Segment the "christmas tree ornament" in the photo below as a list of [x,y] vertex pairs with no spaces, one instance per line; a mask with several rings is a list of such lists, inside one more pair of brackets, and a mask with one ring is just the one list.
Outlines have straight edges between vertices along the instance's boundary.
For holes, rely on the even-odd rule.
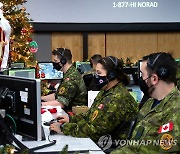
[[30,43],[29,42],[30,50],[32,53],[36,53],[38,49],[38,43],[37,45],[36,41],[32,41]]

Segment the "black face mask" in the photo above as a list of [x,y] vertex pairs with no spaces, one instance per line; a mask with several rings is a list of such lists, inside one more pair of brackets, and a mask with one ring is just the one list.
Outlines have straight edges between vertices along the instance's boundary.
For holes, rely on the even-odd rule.
[[97,88],[100,89],[103,87],[109,82],[106,76],[100,76],[96,74],[95,76],[94,74],[94,80]]
[[141,91],[145,94],[143,95],[149,96],[149,88],[151,87],[148,87],[147,83],[144,81],[150,78],[152,76],[149,77],[144,80],[143,80],[141,76],[139,80],[139,84]]
[[60,63],[57,63],[53,62],[53,68],[57,70],[57,71],[61,70],[62,66],[60,66]]

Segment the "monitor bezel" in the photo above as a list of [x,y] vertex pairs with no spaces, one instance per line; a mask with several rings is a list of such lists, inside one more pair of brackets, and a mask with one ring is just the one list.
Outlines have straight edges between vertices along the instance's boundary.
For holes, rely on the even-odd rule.
[[[13,68],[8,70],[8,74],[9,76],[13,76],[13,75],[10,75],[10,71],[24,71],[33,70],[34,74],[35,72],[33,79],[37,78],[36,77],[36,68],[34,67],[28,68],[24,67],[26,68]],[[21,77],[19,76],[14,76],[15,77]]]
[[[33,102],[37,104],[32,106],[32,107],[36,106],[36,110],[34,110],[36,117],[32,119],[31,119],[34,123],[36,130],[35,129],[36,133],[35,134],[31,134],[31,136],[28,136],[30,135],[25,133],[27,132],[21,132],[22,130],[23,129],[17,130],[17,134],[19,134],[32,140],[41,141],[42,139],[42,132],[41,111],[41,83],[40,79],[25,78],[21,77],[17,77],[4,75],[0,75],[0,80],[5,80],[13,82],[19,82],[20,84],[21,80],[23,82],[29,81],[36,85],[34,86],[35,90],[36,96],[33,97],[36,97],[36,102]],[[20,118],[17,120],[17,115],[13,115],[11,112],[13,119],[18,122],[15,123],[19,123],[20,120],[20,123],[27,122],[31,122],[26,119]],[[11,87],[11,84],[9,85],[7,85],[7,87]],[[19,87],[17,84],[17,88]],[[3,83],[2,86],[4,86]],[[1,87],[1,82],[0,85]],[[18,125],[17,128],[19,127]],[[32,127],[34,127],[33,125]],[[16,80],[18,81],[15,81]]]
[[[25,68],[25,62],[14,62],[12,63],[11,64],[11,68],[13,69],[18,69]],[[23,64],[23,67],[14,67],[12,68],[12,64]]]

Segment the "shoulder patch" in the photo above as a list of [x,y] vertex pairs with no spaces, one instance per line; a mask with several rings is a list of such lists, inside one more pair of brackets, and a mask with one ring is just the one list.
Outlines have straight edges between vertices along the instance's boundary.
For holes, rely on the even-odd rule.
[[104,108],[104,104],[100,104],[98,107],[98,109],[102,110]]
[[171,149],[174,144],[174,140],[172,135],[168,134],[163,134],[163,135],[160,140],[160,147],[165,150],[167,150]]
[[98,115],[98,110],[95,110],[92,116],[91,121],[94,121]]
[[61,87],[59,91],[59,94],[63,94],[65,91],[65,87]]
[[159,134],[171,131],[172,129],[173,131],[173,123],[171,122],[168,123],[161,126],[160,127],[158,131]]

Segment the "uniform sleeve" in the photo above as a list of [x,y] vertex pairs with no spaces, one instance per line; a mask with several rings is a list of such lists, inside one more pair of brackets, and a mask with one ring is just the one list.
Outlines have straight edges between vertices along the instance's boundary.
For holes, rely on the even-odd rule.
[[[125,110],[129,110],[125,106],[127,105],[125,104],[134,103],[129,100],[121,98],[122,99],[113,98],[110,102],[105,105],[103,109],[95,108],[95,105],[92,109],[91,107],[91,111],[88,112],[92,112],[87,117],[76,123],[69,123],[63,128],[63,132],[65,135],[69,135],[79,137],[90,137],[94,140],[98,140],[101,136],[110,132],[114,129],[124,120],[125,116],[129,116]],[[126,101],[130,101],[131,102],[128,102]]]
[[70,81],[66,81],[62,82],[62,83],[58,89],[58,90],[56,94],[56,99],[60,102],[66,106],[68,106],[70,101],[73,99],[76,94],[76,93],[78,89],[77,85],[76,84],[73,80],[68,80]]
[[[173,110],[172,108],[170,109],[169,107],[169,112],[164,118],[162,126],[158,126],[159,129],[155,130],[152,127],[150,131],[154,131],[155,137],[153,140],[148,136],[145,138],[148,138],[148,143],[147,141],[147,140],[144,142],[139,142],[138,145],[127,145],[116,150],[112,152],[112,154],[116,154],[120,153],[125,154],[141,153],[145,154],[154,153],[159,153],[164,154],[168,153],[175,154],[179,152],[180,151],[179,147],[180,147],[180,123],[180,118],[179,120],[180,114],[180,108],[178,107],[173,107]],[[157,132],[158,130],[159,134],[157,136]],[[152,142],[150,143],[152,144],[148,144],[149,141],[149,143]]]
[[70,119],[70,123],[75,123],[79,121],[84,119],[85,115],[83,114],[78,114],[80,115],[71,116]]

